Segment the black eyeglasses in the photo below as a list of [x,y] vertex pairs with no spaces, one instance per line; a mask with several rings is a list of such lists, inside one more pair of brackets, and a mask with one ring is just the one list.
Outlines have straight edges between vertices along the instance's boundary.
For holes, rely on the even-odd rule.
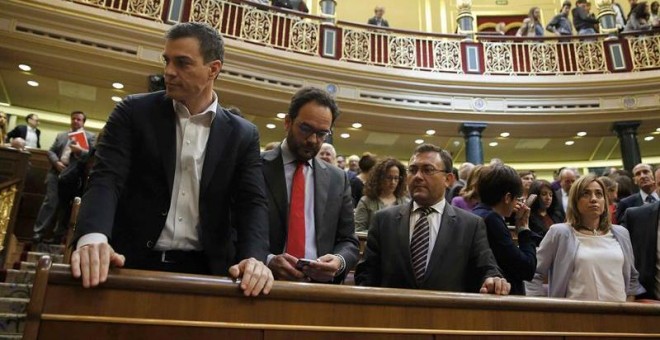
[[315,135],[318,140],[325,141],[331,134],[332,136],[332,132],[327,130],[316,130],[306,123],[302,123],[298,124],[298,126],[299,130],[305,135],[305,138],[309,138],[310,135],[315,134]]
[[416,175],[420,170],[423,175],[427,176],[431,176],[436,174],[437,173],[441,172],[448,173],[447,171],[441,169],[437,169],[434,167],[429,165],[427,166],[418,167],[418,166],[413,165],[409,167],[408,167],[407,171],[409,175]]

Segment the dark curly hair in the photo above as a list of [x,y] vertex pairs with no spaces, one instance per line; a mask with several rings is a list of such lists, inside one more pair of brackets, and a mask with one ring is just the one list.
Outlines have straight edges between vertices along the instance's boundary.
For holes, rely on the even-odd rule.
[[394,193],[395,197],[399,198],[406,194],[406,187],[405,180],[406,168],[401,162],[393,158],[389,157],[378,162],[373,169],[365,184],[364,191],[364,195],[373,200],[377,200],[382,192],[382,185],[386,178],[388,170],[395,165],[399,170],[400,178]]

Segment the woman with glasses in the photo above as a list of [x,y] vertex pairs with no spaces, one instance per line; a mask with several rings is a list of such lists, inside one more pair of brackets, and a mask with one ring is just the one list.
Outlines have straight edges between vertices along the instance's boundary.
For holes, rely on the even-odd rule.
[[[520,198],[523,192],[521,179],[516,171],[509,166],[496,164],[483,169],[479,179],[478,190],[481,202],[473,209],[473,213],[483,218],[486,225],[488,241],[494,256],[506,279],[511,285],[510,295],[526,295],[523,279],[528,281],[533,278],[536,267],[536,249],[532,237],[532,233],[528,227],[529,209]],[[505,219],[513,214],[515,208],[516,214],[516,227],[518,238],[518,246],[513,240]]]
[[540,245],[538,252],[538,263],[533,283],[538,296],[545,292],[541,290],[543,279],[548,278],[547,296],[583,300],[592,300],[618,302],[633,300],[634,296],[646,292],[637,279],[639,275],[634,266],[634,258],[629,233],[624,227],[611,224],[608,209],[609,200],[605,186],[595,175],[591,174],[580,178],[573,184],[569,192],[566,216],[567,222],[551,226]]
[[407,204],[410,200],[407,195],[405,181],[405,168],[403,164],[394,158],[386,158],[375,165],[365,185],[364,194],[361,198],[357,206],[355,213],[355,227],[356,231],[367,231],[369,227],[371,219],[376,212],[384,208],[396,205]]

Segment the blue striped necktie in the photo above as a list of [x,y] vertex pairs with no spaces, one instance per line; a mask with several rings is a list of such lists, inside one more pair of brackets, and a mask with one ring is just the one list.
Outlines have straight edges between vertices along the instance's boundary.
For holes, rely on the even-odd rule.
[[424,208],[419,208],[416,210],[421,212],[421,216],[417,221],[414,227],[410,245],[412,265],[415,277],[418,283],[421,282],[425,274],[429,247],[430,225],[428,215],[435,211],[430,207],[426,207]]

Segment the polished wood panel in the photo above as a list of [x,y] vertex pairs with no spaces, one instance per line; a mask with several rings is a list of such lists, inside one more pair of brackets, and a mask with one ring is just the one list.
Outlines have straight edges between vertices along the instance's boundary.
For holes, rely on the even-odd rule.
[[46,189],[45,183],[46,173],[51,169],[51,164],[47,157],[47,150],[31,149],[29,157],[29,168],[25,177],[25,183],[19,204],[18,211],[14,228],[14,233],[19,240],[31,240],[33,233],[33,226],[44,198]]
[[465,336],[527,337],[550,336],[623,337],[660,336],[660,306],[635,303],[607,303],[524,297],[508,297],[412,290],[373,288],[302,283],[276,282],[270,295],[255,298],[243,296],[236,283],[228,278],[119,269],[113,269],[106,284],[95,289],[84,289],[71,276],[69,266],[55,264],[48,271],[48,261],[42,261],[38,270],[29,311],[29,339],[64,337],[80,329],[98,329],[95,339],[118,338],[116,333],[131,330],[130,337],[137,338],[154,327],[181,327],[221,335],[228,329],[262,331],[265,339],[291,337],[332,339],[351,334],[360,334],[362,338],[380,339],[387,335],[399,335],[414,338],[430,338],[440,335]]

